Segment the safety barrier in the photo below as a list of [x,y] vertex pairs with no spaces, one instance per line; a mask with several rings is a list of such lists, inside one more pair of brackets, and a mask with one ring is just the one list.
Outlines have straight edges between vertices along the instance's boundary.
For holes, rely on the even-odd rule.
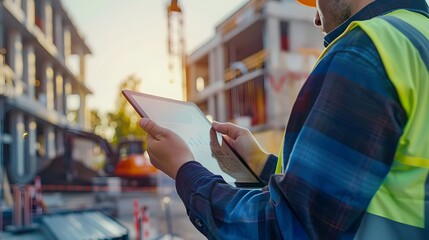
[[134,223],[136,235],[136,240],[148,240],[150,236],[150,218],[149,211],[148,207],[144,205],[140,207],[140,203],[139,203],[138,199],[134,199],[133,202],[133,211]]

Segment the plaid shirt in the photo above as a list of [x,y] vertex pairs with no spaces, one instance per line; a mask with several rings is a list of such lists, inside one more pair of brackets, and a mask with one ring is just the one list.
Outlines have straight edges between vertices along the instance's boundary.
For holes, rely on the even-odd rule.
[[[392,164],[398,141],[401,135],[407,119],[396,92],[387,76],[380,58],[373,44],[365,33],[357,28],[346,35],[332,47],[311,74],[302,89],[296,101],[287,127],[283,149],[284,174],[272,176],[277,160],[274,154],[270,156],[260,177],[269,181],[268,187],[258,190],[238,189],[229,185],[219,176],[214,175],[195,161],[184,164],[177,173],[176,188],[187,209],[190,219],[197,229],[210,239],[353,239],[369,203],[381,185]],[[344,31],[351,21],[369,19],[399,8],[404,8],[428,14],[428,6],[424,0],[376,0],[325,37],[325,43],[329,44]]]

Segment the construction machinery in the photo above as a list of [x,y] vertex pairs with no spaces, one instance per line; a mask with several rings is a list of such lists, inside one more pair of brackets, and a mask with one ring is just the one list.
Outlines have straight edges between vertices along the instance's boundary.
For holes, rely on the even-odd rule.
[[117,152],[118,156],[118,160],[115,165],[114,176],[120,177],[127,182],[127,185],[135,186],[136,185],[147,185],[152,186],[156,185],[156,175],[158,174],[158,170],[151,164],[148,154],[144,149],[143,140],[132,136],[121,139],[118,145]]
[[49,160],[48,164],[40,169],[38,173],[42,181],[44,190],[63,191],[92,191],[93,180],[105,177],[120,177],[122,185],[127,186],[152,186],[156,185],[156,177],[158,170],[150,163],[149,158],[143,146],[143,139],[132,137],[123,138],[116,149],[105,139],[93,133],[77,130],[66,129],[64,139],[64,152],[53,159]]

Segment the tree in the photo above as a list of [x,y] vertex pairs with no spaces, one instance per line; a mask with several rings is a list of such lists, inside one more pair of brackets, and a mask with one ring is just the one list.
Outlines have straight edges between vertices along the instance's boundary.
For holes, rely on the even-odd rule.
[[103,113],[96,110],[91,110],[91,127],[95,133],[109,140],[112,144],[117,145],[122,137],[134,136],[140,138],[145,138],[145,133],[138,124],[139,116],[137,113],[123,96],[121,92],[122,89],[126,89],[135,91],[139,91],[139,87],[142,80],[132,74],[122,81],[119,86],[120,91],[118,92],[115,111],[111,112]]
[[95,134],[96,134],[110,141],[112,141],[111,140],[113,136],[113,129],[111,129],[108,117],[105,116],[109,115],[96,110],[91,110],[90,121],[91,119],[91,128]]
[[111,140],[112,143],[116,145],[119,141],[120,138],[128,136],[145,137],[145,133],[138,124],[138,121],[140,118],[136,112],[128,102],[122,95],[121,90],[126,89],[136,91],[138,92],[141,81],[141,79],[133,75],[131,75],[121,82],[119,87],[120,91],[117,97],[117,103],[116,112],[108,113],[109,125],[114,130],[114,134]]

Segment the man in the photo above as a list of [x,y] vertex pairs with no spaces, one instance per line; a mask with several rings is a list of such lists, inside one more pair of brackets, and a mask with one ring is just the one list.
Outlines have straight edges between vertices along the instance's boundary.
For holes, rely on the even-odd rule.
[[[259,190],[237,189],[225,183],[221,177],[212,174],[193,159],[192,153],[180,137],[146,119],[141,119],[140,124],[149,134],[148,147],[152,163],[176,180],[176,188],[186,207],[191,220],[198,230],[212,239],[429,239],[429,121],[429,10],[425,0],[298,0],[303,4],[318,8],[314,23],[327,34],[324,40],[326,48],[302,89],[295,103],[286,131],[282,153],[279,158],[269,155],[259,148],[249,131],[227,123],[213,123],[213,129],[228,136],[229,141],[261,177],[269,182],[266,188]],[[278,161],[281,174],[273,174]]]

